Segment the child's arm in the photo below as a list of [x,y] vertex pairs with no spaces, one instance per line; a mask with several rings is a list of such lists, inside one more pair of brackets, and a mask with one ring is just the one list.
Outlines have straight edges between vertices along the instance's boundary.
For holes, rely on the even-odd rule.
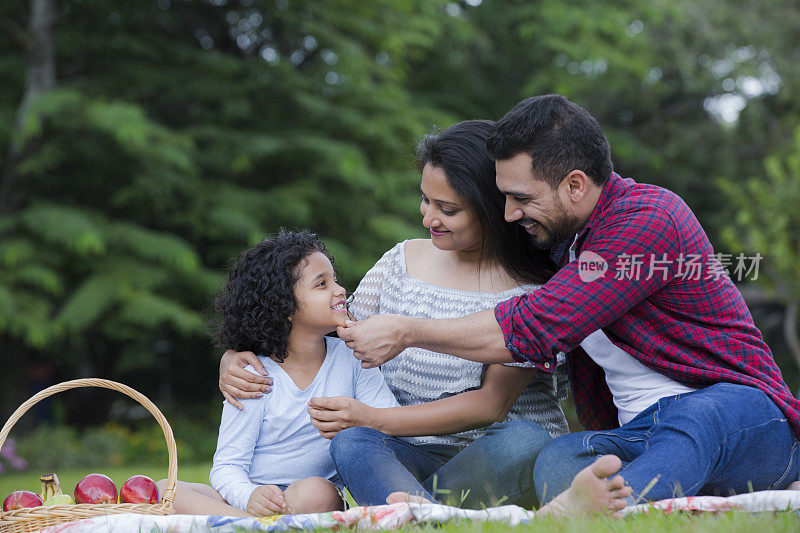
[[269,396],[262,398],[242,401],[243,408],[241,412],[225,400],[223,407],[217,447],[209,477],[210,485],[231,505],[245,511],[253,491],[260,485],[252,483],[249,477],[252,458],[264,418],[265,410]]
[[454,433],[488,425],[494,422],[502,421],[537,371],[533,369],[512,367],[497,364],[488,366],[480,389],[463,392],[447,398],[417,405],[387,408],[372,407],[355,399],[344,397],[311,399],[309,411],[312,422],[324,437],[331,438],[344,428],[360,426],[369,427],[394,436],[442,435]]

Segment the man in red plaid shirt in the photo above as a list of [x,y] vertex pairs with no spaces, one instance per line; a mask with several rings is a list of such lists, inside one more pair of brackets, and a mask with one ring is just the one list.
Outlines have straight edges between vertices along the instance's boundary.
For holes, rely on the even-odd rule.
[[543,372],[553,372],[558,364],[568,364],[577,411],[586,431],[557,438],[538,455],[533,476],[541,504],[567,489],[575,475],[602,454],[621,458],[621,475],[634,491],[627,503],[702,493],[727,494],[788,487],[800,474],[800,402],[791,395],[745,304],[691,210],[677,195],[661,188],[624,179],[613,172],[608,142],[596,120],[588,112],[559,95],[547,95],[523,100],[498,122],[487,146],[496,159],[497,185],[506,198],[506,220],[523,225],[531,236],[531,245],[548,249],[559,270],[540,290],[503,302],[494,309],[457,319],[425,320],[383,314],[339,329],[339,334],[363,361],[362,366],[378,366],[411,345],[484,363],[527,362]]

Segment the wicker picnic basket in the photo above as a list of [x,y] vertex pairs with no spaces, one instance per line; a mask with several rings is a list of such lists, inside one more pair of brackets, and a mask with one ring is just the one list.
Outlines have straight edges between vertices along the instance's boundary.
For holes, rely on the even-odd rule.
[[168,451],[168,481],[160,502],[156,504],[139,503],[54,505],[20,509],[4,512],[0,510],[0,533],[13,532],[35,532],[45,528],[73,521],[110,514],[133,513],[156,515],[166,515],[172,513],[177,480],[177,456],[176,445],[171,427],[162,413],[149,399],[135,390],[123,384],[99,378],[87,378],[64,382],[45,389],[36,394],[20,406],[11,416],[0,431],[0,449],[4,444],[9,432],[22,415],[38,402],[57,393],[76,388],[91,387],[99,387],[118,391],[136,400],[150,412],[159,424],[164,434]]

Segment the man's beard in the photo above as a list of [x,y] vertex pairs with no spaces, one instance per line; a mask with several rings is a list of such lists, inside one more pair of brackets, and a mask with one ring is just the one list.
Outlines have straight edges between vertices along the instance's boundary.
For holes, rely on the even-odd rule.
[[577,224],[577,220],[572,217],[567,217],[563,222],[567,222],[568,226],[561,226],[562,220],[556,221],[559,225],[557,229],[551,230],[541,225],[538,226],[545,232],[546,236],[544,240],[534,235],[529,235],[530,242],[535,248],[543,250],[549,250],[556,247],[559,244],[567,240],[572,240],[576,232],[566,229],[568,227],[573,227]]
[[[580,228],[580,223],[578,218],[567,214],[560,202],[556,204],[560,209],[560,214],[551,224],[549,228],[538,222],[537,225],[546,234],[546,238],[542,240],[537,236],[529,234],[529,238],[531,243],[535,248],[545,250],[553,249],[559,244],[567,240],[572,241]],[[524,218],[518,223],[525,225],[535,221],[529,218]]]

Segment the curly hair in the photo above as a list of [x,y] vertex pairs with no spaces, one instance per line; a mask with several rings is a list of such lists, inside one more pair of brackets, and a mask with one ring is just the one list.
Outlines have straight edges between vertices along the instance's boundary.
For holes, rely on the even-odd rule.
[[248,351],[267,356],[272,356],[279,362],[283,362],[287,356],[287,344],[292,325],[290,318],[297,310],[297,301],[294,294],[294,288],[301,275],[300,263],[313,252],[321,252],[333,263],[333,258],[316,235],[305,230],[293,232],[281,229],[277,236],[263,241],[240,254],[229,271],[225,287],[215,300],[213,317],[209,323],[209,332],[219,347],[239,351]]

